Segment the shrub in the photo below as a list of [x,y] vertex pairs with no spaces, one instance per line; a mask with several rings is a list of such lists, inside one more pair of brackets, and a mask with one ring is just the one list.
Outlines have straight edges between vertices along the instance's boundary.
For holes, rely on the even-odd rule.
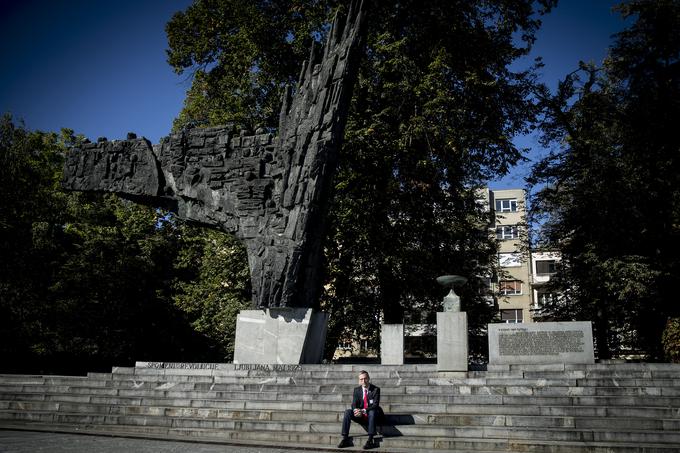
[[680,363],[680,318],[669,318],[665,327],[662,338],[662,342],[666,359],[675,363]]

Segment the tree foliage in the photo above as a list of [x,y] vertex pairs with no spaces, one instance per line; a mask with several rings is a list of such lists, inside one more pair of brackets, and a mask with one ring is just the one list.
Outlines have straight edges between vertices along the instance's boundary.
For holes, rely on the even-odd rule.
[[[365,310],[364,305],[382,312],[384,322],[401,322],[404,315],[422,323],[421,313],[434,313],[445,292],[434,283],[436,276],[453,272],[471,277],[462,294],[473,332],[479,333],[493,314],[485,301],[483,276],[490,275],[496,245],[489,240],[485,226],[488,219],[478,204],[476,188],[489,178],[503,173],[521,157],[509,138],[524,130],[534,110],[527,100],[532,81],[528,73],[514,74],[506,66],[523,51],[512,45],[512,33],[522,26],[529,35],[538,23],[519,21],[521,2],[511,2],[499,7],[467,2],[431,2],[427,7],[414,3],[382,4],[370,12],[366,55],[362,65],[340,165],[332,211],[333,239],[328,252],[335,292],[328,294],[328,304],[336,319],[345,319],[355,310]],[[377,317],[361,333],[379,332]],[[347,325],[333,326],[340,336],[352,334]],[[367,319],[358,313],[348,319]]]
[[40,342],[30,343],[28,339],[33,333],[41,330],[39,314],[41,307],[40,301],[46,296],[47,285],[36,285],[33,281],[45,278],[51,271],[50,263],[58,250],[54,250],[51,238],[59,233],[51,220],[59,218],[59,214],[64,205],[64,200],[53,197],[52,190],[57,182],[55,167],[60,161],[57,134],[31,134],[22,127],[15,125],[9,115],[4,115],[0,120],[0,204],[0,283],[0,338],[4,355],[41,349]]
[[295,82],[300,69],[300,64],[308,53],[313,33],[318,33],[328,10],[324,2],[305,0],[281,1],[219,0],[198,0],[185,11],[176,13],[166,27],[169,45],[168,62],[179,74],[189,71],[193,81],[185,101],[185,105],[175,123],[175,127],[191,125],[214,125],[232,123],[254,130],[258,125],[273,125],[278,119],[282,84]]
[[[534,81],[531,71],[511,72],[508,65],[527,52],[539,23],[534,6],[547,11],[554,1],[507,0],[494,2],[444,1],[419,2],[407,1],[367,3],[367,37],[335,184],[335,194],[328,213],[330,229],[326,249],[327,286],[321,305],[332,314],[328,345],[333,349],[338,338],[360,335],[375,341],[380,322],[401,322],[404,316],[433,311],[445,292],[435,284],[434,277],[447,273],[465,274],[471,279],[462,296],[477,332],[493,315],[481,291],[484,276],[490,275],[495,244],[487,237],[487,215],[477,206],[475,189],[488,179],[505,173],[522,155],[510,139],[525,131],[536,110],[529,98]],[[175,127],[233,121],[248,127],[274,127],[282,86],[295,81],[302,61],[312,39],[322,41],[326,30],[323,25],[337,10],[342,15],[347,5],[337,1],[253,2],[198,0],[183,13],[178,13],[167,26],[170,47],[168,61],[178,72],[193,71],[193,83]]]
[[250,307],[250,288],[249,269],[245,263],[246,257],[245,248],[232,237],[214,230],[206,230],[193,227],[186,227],[184,245],[179,251],[176,261],[176,269],[185,274],[175,281],[177,291],[174,297],[175,305],[188,315],[194,329],[213,340],[219,357],[229,360],[233,359],[236,317],[239,311]]
[[199,252],[190,266],[178,258],[186,255],[195,236],[184,224],[170,221],[159,211],[124,201],[112,195],[65,193],[60,188],[64,152],[80,138],[67,129],[60,134],[28,131],[6,115],[0,121],[0,293],[0,349],[3,371],[71,373],[105,369],[114,365],[131,365],[136,360],[226,360],[228,352],[212,332],[192,326],[192,313],[176,308],[172,300],[183,298],[185,281],[197,274],[203,264],[204,254]]
[[669,318],[668,320],[662,336],[662,341],[666,359],[671,362],[676,363],[680,363],[680,318]]
[[602,68],[584,64],[561,83],[554,95],[543,89],[539,94],[547,111],[543,127],[545,144],[556,144],[558,148],[535,166],[528,182],[538,189],[532,200],[534,220],[542,224],[540,239],[542,243],[561,250],[564,264],[555,281],[565,295],[545,310],[558,319],[593,320],[598,353],[601,358],[637,351],[655,359],[662,358],[661,336],[668,317],[679,315],[674,290],[680,282],[680,228],[680,139],[675,129],[680,110],[680,2],[673,0],[634,0],[620,5],[619,11],[633,23],[617,35]]

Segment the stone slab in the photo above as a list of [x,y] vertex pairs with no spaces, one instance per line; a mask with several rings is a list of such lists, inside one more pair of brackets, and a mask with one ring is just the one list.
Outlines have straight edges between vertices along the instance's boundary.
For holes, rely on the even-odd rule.
[[383,324],[381,330],[381,364],[386,365],[402,365],[404,362],[404,324]]
[[320,363],[323,356],[327,327],[328,315],[323,312],[317,312],[312,309],[300,308],[273,308],[264,310],[242,310],[237,317],[235,343],[234,364],[287,364]]
[[464,312],[437,312],[437,371],[467,371],[468,367],[468,341],[467,314]]
[[59,432],[51,428],[49,432],[25,431],[23,426],[17,426],[18,430],[0,430],[0,444],[4,451],[10,451],[16,453],[33,453],[39,451],[67,452],[74,453],[117,453],[121,452],[172,453],[190,451],[194,453],[222,453],[226,451],[238,451],[238,453],[278,453],[282,449],[278,447],[267,448],[260,445],[251,446],[245,445],[239,445],[237,450],[218,443],[187,443],[186,439],[180,438],[172,441],[150,437],[145,438],[125,437],[114,437],[104,428],[100,428],[102,432],[97,433],[95,428],[88,427],[88,435],[78,434],[76,429],[74,434]]
[[579,322],[547,322],[520,324],[488,324],[489,348],[489,365],[508,364],[594,364],[594,358],[592,331],[592,323],[588,321]]

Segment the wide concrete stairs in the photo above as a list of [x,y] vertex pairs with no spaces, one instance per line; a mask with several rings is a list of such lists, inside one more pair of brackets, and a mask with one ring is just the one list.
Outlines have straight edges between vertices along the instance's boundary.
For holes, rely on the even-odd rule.
[[[488,372],[438,373],[434,365],[367,366],[373,382],[382,388],[382,406],[388,415],[379,440],[379,451],[524,452],[551,453],[680,452],[680,366],[665,364],[597,364],[593,365],[490,366]],[[307,365],[285,370],[240,369],[233,364],[222,364],[213,369],[156,369],[140,363],[135,368],[114,368],[111,373],[91,373],[86,377],[19,375],[0,375],[0,428],[43,430],[291,447],[300,450],[329,450],[338,443],[342,412],[348,407],[351,390],[356,384],[359,365]],[[367,433],[358,425],[353,423],[354,449],[362,447]]]

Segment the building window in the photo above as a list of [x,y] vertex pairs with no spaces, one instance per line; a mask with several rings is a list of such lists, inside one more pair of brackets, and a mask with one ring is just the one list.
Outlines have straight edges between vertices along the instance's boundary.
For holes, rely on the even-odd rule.
[[496,199],[495,204],[495,208],[496,212],[517,212],[517,199]]
[[556,260],[536,260],[536,275],[553,275],[556,271]]
[[518,239],[518,229],[516,225],[508,225],[506,226],[500,226],[496,228],[496,235],[497,239],[502,240]]
[[502,295],[522,295],[522,282],[519,280],[509,280],[507,281],[499,281],[499,290]]
[[522,309],[504,309],[500,310],[501,316],[501,321],[505,323],[523,323],[523,313]]
[[365,339],[360,341],[360,353],[364,353],[368,352],[369,348],[368,347],[368,340]]
[[557,297],[558,296],[554,293],[550,292],[538,292],[537,296],[537,300],[536,303],[538,307],[543,307],[556,301]]
[[345,351],[349,351],[353,349],[353,346],[351,341],[343,341],[339,343],[338,349]]
[[499,266],[504,267],[518,267],[522,265],[521,253],[499,253]]

